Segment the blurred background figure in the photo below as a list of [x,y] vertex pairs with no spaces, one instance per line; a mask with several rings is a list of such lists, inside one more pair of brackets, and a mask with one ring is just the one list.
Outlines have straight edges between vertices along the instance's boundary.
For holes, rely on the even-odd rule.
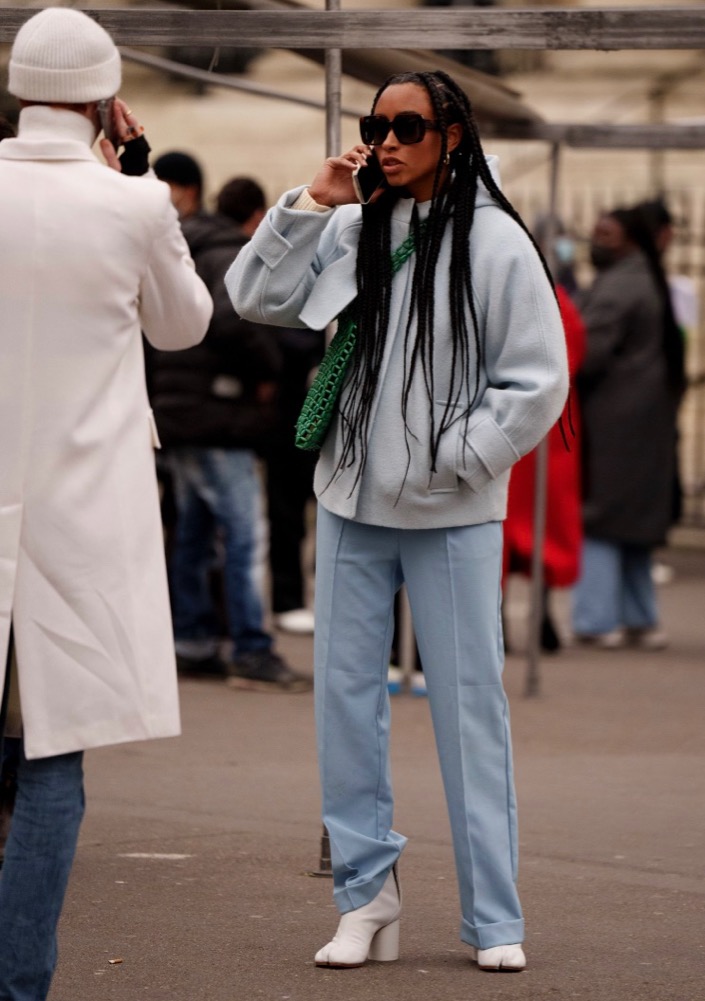
[[580,304],[587,331],[587,350],[579,381],[584,447],[584,538],[581,576],[574,593],[573,628],[577,640],[612,649],[630,643],[649,649],[665,647],[668,638],[660,626],[652,574],[652,549],[663,544],[674,516],[673,489],[676,466],[677,410],[685,388],[683,337],[674,317],[668,285],[653,234],[637,209],[616,209],[599,217],[593,232],[590,255],[598,276]]
[[[662,197],[636,204],[635,208],[652,237],[667,279],[674,317],[679,327],[686,346],[690,337],[695,336],[699,326],[699,299],[696,283],[687,275],[679,273],[667,274],[666,269],[666,256],[674,240],[675,230],[674,219]],[[681,519],[683,503],[683,491],[680,473],[679,450],[679,432],[676,428],[676,459],[673,486],[673,522],[677,523]],[[656,583],[665,583],[672,579],[673,569],[663,562],[653,563],[652,572]]]
[[576,299],[580,291],[575,272],[576,258],[575,238],[561,219],[554,218],[552,227],[550,214],[545,214],[538,217],[533,227],[533,234],[537,243],[541,248],[550,263],[555,283],[572,299]]
[[[294,445],[294,428],[308,388],[312,371],[319,363],[324,351],[324,332],[282,327],[268,327],[268,333],[276,340],[282,360],[281,376],[277,382],[276,419],[260,450],[266,466],[267,514],[269,530],[269,565],[271,581],[271,602],[275,626],[283,630],[301,634],[313,633],[314,613],[306,603],[302,547],[307,532],[306,513],[308,502],[313,499],[313,473],[316,459],[314,454],[300,450]],[[236,177],[225,184],[217,197],[217,210],[223,216],[232,220],[249,240],[267,211],[265,196],[260,184],[248,177]]]
[[[699,322],[699,299],[695,282],[687,275],[679,273],[666,274],[675,319],[686,339],[697,331]],[[660,197],[638,203],[635,208],[651,235],[663,266],[666,270],[666,256],[675,236],[675,221],[664,199]]]
[[[561,647],[561,639],[550,609],[550,591],[554,588],[572,586],[578,578],[582,538],[579,412],[576,395],[571,391],[570,405],[563,418],[566,438],[557,424],[548,435],[547,501],[543,561],[543,602],[540,639],[542,650],[554,653]],[[573,241],[560,222],[556,221],[550,234],[549,217],[542,217],[534,227],[534,236],[553,269],[559,306],[566,339],[571,386],[574,382],[585,355],[585,328],[578,310],[570,296],[578,290],[573,270]],[[534,514],[536,455],[535,449],[513,465],[509,488],[507,517],[504,523],[504,580],[506,594],[507,579],[511,572],[531,576],[534,539]]]
[[[153,167],[158,178],[169,183],[172,203],[177,210],[181,223],[202,211],[203,189],[203,173],[199,164],[192,156],[187,153],[176,151],[159,157]],[[176,507],[170,461],[169,450],[162,441],[162,447],[156,454],[156,465],[160,494],[160,502],[167,560],[169,564],[176,519]],[[147,341],[144,342],[148,392],[152,400],[152,390],[153,364],[156,354]],[[208,518],[207,509],[203,514],[204,519]]]
[[[263,494],[256,454],[276,424],[276,391],[282,363],[278,345],[269,328],[240,319],[233,310],[222,277],[250,236],[226,214],[205,212],[202,202],[202,172],[195,159],[177,150],[156,159],[154,172],[169,185],[196,268],[215,301],[213,318],[203,343],[177,356],[154,351],[150,364],[151,399],[160,436],[167,451],[177,512],[169,559],[169,572],[177,663],[182,673],[221,675],[234,687],[266,690],[303,691],[311,688],[310,680],[295,673],[274,648],[273,638],[264,625],[265,610],[258,562],[263,512]],[[231,657],[222,658],[224,632],[234,649]],[[213,573],[214,562],[219,562],[218,572]]]
[[171,151],[159,156],[152,166],[158,177],[169,185],[172,203],[176,209],[183,224],[186,219],[199,215],[209,217],[203,206],[203,194],[204,180],[202,167],[196,159],[187,152]]

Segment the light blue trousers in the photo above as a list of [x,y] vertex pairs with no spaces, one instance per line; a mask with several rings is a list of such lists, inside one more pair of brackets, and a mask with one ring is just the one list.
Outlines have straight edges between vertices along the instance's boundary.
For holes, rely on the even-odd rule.
[[407,840],[393,830],[393,803],[388,754],[390,712],[387,677],[393,633],[394,595],[406,583],[425,676],[450,819],[462,910],[461,940],[481,948],[523,941],[524,925],[515,883],[517,863],[516,809],[507,700],[502,685],[503,649],[500,609],[502,531],[500,523],[447,529],[399,530],[359,524],[331,514],[318,505],[316,563],[315,701],[324,822],[330,836],[335,902],[342,913],[367,904],[378,893]]

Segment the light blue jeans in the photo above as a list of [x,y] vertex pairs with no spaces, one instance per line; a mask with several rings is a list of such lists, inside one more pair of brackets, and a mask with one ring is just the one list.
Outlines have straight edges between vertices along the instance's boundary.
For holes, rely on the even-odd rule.
[[214,531],[217,526],[222,532],[226,560],[223,567],[226,612],[230,637],[234,642],[237,653],[268,650],[272,644],[272,638],[263,628],[263,603],[257,580],[257,535],[261,509],[261,487],[257,474],[255,453],[245,449],[182,447],[169,450],[169,465],[172,470],[177,517],[169,570],[174,630],[178,651],[180,641],[204,644],[200,657],[215,652],[212,599],[209,588],[208,573],[213,561]]
[[47,997],[57,958],[56,932],[75,851],[84,808],[82,752],[28,761],[20,749],[16,801],[5,852],[4,864],[0,872],[0,1001],[43,1001]]
[[481,948],[523,941],[524,925],[516,888],[517,850],[516,809],[507,700],[502,686],[503,652],[500,607],[502,531],[500,523],[446,529],[400,530],[364,525],[334,516],[319,505],[317,525],[315,669],[315,701],[324,822],[330,836],[335,902],[342,913],[358,908],[376,897],[407,839],[393,830],[393,801],[388,754],[390,713],[387,678],[393,631],[394,595],[405,581],[425,676],[450,819],[462,909],[461,940]]
[[645,629],[655,626],[658,620],[656,593],[651,572],[652,568],[651,549],[643,546],[623,545],[586,537],[583,542],[581,562],[581,575],[574,589],[572,618],[574,633],[581,635],[599,635],[624,627],[631,629]]

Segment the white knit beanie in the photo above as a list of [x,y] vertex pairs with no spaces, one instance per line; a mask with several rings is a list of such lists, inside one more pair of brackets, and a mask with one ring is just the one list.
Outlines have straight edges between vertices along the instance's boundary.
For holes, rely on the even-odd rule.
[[28,20],[17,32],[10,56],[8,90],[22,100],[52,103],[84,103],[113,97],[119,90],[121,82],[121,59],[116,46],[106,31],[86,14],[71,8],[54,7],[45,9]]

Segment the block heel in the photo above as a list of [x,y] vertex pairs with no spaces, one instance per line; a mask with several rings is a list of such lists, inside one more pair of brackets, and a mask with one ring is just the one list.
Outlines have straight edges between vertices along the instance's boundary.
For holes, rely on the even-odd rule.
[[337,931],[333,939],[316,953],[314,961],[318,967],[349,968],[362,966],[368,960],[383,962],[396,961],[399,956],[399,918],[401,911],[401,896],[395,865],[377,896],[370,902],[341,916]]
[[399,918],[379,930],[374,936],[371,943],[368,958],[370,961],[385,962],[396,961],[399,957],[400,925]]

